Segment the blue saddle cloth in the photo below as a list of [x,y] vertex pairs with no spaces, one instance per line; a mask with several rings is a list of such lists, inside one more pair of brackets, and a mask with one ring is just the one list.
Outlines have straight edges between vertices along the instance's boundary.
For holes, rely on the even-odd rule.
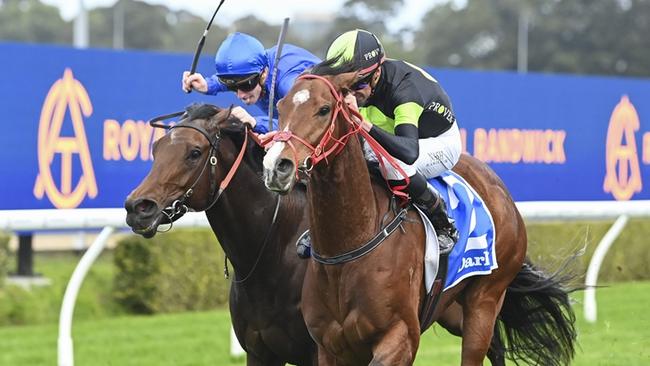
[[476,192],[461,176],[453,172],[446,172],[440,176],[429,180],[429,182],[445,201],[448,213],[455,221],[459,234],[459,239],[449,256],[449,261],[444,291],[451,288],[464,279],[472,276],[488,274],[498,267],[494,248],[495,230],[491,215],[480,196]]

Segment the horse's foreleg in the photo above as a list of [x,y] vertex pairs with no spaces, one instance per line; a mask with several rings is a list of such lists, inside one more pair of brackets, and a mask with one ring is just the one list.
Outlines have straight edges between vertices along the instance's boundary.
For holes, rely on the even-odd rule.
[[482,365],[485,358],[491,345],[497,315],[499,312],[503,302],[505,291],[497,291],[492,285],[483,286],[479,285],[481,281],[477,281],[473,289],[467,292],[463,307],[463,320],[462,357],[461,366],[478,366]]
[[414,360],[419,343],[420,334],[418,328],[411,329],[409,333],[409,328],[405,322],[399,322],[388,331],[373,347],[373,357],[369,365],[370,366],[407,365],[412,365]]

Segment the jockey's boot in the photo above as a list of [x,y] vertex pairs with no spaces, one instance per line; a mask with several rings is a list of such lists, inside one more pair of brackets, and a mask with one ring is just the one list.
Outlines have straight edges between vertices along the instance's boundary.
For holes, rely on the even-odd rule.
[[456,228],[454,220],[447,216],[446,205],[443,199],[434,191],[427,188],[419,197],[412,198],[413,203],[421,210],[425,213],[433,225],[436,231],[441,255],[447,254],[452,250],[454,245],[458,240],[459,234]]
[[310,231],[306,230],[299,238],[296,243],[296,248],[297,254],[301,259],[305,259],[311,257],[311,240]]

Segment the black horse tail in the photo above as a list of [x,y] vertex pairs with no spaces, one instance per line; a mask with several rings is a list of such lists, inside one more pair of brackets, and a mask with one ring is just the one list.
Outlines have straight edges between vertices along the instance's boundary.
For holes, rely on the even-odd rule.
[[[574,356],[575,352],[576,336],[575,322],[576,318],[570,303],[569,293],[577,289],[567,289],[566,285],[575,277],[563,273],[569,263],[565,263],[554,275],[548,275],[534,267],[527,259],[522,268],[508,288],[502,308],[497,318],[497,323],[495,327],[495,335],[500,341],[492,344],[492,352],[504,355],[518,365],[520,361],[527,365],[560,366],[569,364]],[[499,344],[504,341],[505,345]]]

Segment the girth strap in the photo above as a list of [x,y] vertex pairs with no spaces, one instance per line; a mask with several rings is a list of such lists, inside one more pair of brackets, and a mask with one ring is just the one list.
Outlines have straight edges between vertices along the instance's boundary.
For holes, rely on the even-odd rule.
[[431,291],[425,295],[424,303],[419,314],[420,324],[420,331],[422,333],[432,325],[435,319],[433,317],[442,293],[446,279],[449,253],[439,255],[439,266],[436,278],[433,283]]
[[367,254],[376,248],[401,225],[405,218],[407,213],[407,208],[404,208],[383,228],[367,243],[360,247],[351,251],[331,257],[323,257],[312,249],[312,258],[316,261],[322,264],[331,265],[341,264],[355,260]]

